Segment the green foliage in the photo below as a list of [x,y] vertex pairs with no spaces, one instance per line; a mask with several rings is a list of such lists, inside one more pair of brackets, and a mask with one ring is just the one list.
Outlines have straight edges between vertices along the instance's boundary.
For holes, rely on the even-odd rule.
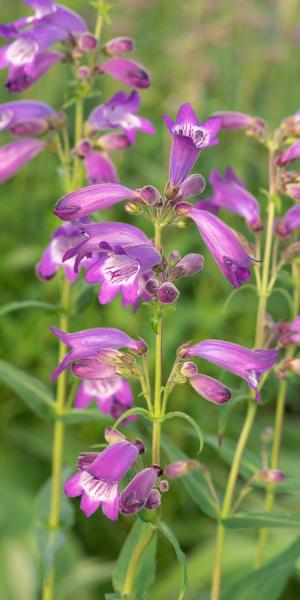
[[178,597],[178,600],[183,600],[187,586],[187,571],[186,558],[182,550],[176,537],[170,527],[165,523],[158,521],[157,526],[158,530],[166,537],[173,547],[175,551],[177,559],[181,567],[182,571],[182,582],[180,590]]
[[266,527],[271,528],[291,528],[295,529],[300,527],[300,515],[290,514],[289,513],[263,512],[244,513],[237,513],[233,516],[222,521],[225,527],[233,529],[241,529],[262,528]]
[[41,382],[27,373],[2,360],[0,362],[0,378],[8,387],[12,388],[15,392],[26,404],[30,409],[40,417],[47,419],[54,418],[55,413],[54,408],[54,399],[49,389]]

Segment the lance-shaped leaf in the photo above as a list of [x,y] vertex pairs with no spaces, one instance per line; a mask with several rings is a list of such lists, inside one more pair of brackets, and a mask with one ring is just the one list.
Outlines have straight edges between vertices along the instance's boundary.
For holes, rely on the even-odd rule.
[[300,514],[295,514],[282,512],[248,512],[234,514],[233,516],[222,521],[225,527],[232,529],[244,529],[267,528],[300,528]]
[[175,551],[177,558],[182,570],[182,582],[180,590],[178,597],[178,600],[183,600],[187,586],[187,567],[185,554],[184,554],[174,533],[166,523],[159,521],[157,525],[158,530],[165,536],[172,545]]
[[5,361],[1,360],[0,363],[0,379],[18,395],[32,411],[42,418],[47,419],[53,419],[55,416],[55,408],[53,396],[51,392],[42,382],[23,371],[17,368]]

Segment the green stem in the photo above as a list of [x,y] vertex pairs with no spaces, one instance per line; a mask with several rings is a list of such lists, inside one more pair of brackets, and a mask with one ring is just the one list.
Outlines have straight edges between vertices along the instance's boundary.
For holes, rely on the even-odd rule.
[[[287,389],[287,379],[282,379],[279,384],[278,394],[276,407],[274,427],[274,433],[271,457],[271,469],[278,469],[280,462],[280,455],[283,427]],[[293,262],[292,269],[294,285],[293,292],[293,318],[298,314],[300,302],[300,272],[299,265]],[[269,529],[265,528],[260,531],[256,556],[255,565],[258,569],[262,565],[267,544],[269,537]],[[265,511],[268,512],[272,511],[275,501],[275,488],[271,485],[266,492],[264,506]],[[291,358],[295,351],[294,346],[289,346],[286,352],[286,358]]]
[[[59,528],[60,514],[61,483],[64,435],[64,423],[57,417],[54,424],[54,431],[52,455],[52,467],[51,490],[50,511],[48,524],[49,530],[54,531]],[[60,329],[64,330],[68,330],[68,317],[70,301],[70,284],[66,278],[63,284],[61,298],[62,311],[59,324]],[[65,370],[60,376],[58,380],[56,398],[56,411],[58,415],[62,413],[66,402],[67,380],[67,375]],[[53,596],[54,572],[53,567],[44,582],[42,599],[45,600],[52,600]],[[62,361],[66,353],[66,347],[60,340],[59,345],[59,362]]]
[[[82,98],[78,98],[76,101],[75,110],[75,148],[79,143],[83,134],[83,130],[84,106]],[[82,163],[81,159],[77,156],[74,157],[73,174],[73,189],[77,188],[79,184],[78,182],[82,180]]]
[[147,528],[144,536],[140,540],[136,546],[132,554],[129,564],[122,592],[122,596],[130,596],[133,591],[134,581],[138,565],[142,555],[144,551],[150,542],[153,536],[155,530],[154,527]]
[[[257,314],[255,342],[255,347],[262,347],[264,340],[264,326],[267,303],[268,291],[274,222],[275,216],[275,204],[273,200],[273,195],[276,188],[276,179],[274,150],[270,148],[269,155],[269,186],[268,213],[261,283],[258,291],[259,295]],[[238,478],[242,458],[254,422],[257,410],[257,406],[252,399],[248,404],[247,414],[240,434],[227,483],[223,504],[220,515],[222,519],[228,517],[231,512],[236,483]],[[219,600],[221,587],[222,559],[223,555],[225,536],[225,528],[220,520],[217,529],[216,549],[214,569],[212,584],[211,600]]]
[[[152,458],[153,464],[160,465],[160,450],[161,428],[161,389],[162,367],[162,333],[163,321],[162,314],[160,314],[156,325],[155,348],[155,376],[154,399],[153,415],[156,420],[153,421],[152,444]],[[159,252],[161,249],[161,226],[158,221],[155,225],[155,247]]]

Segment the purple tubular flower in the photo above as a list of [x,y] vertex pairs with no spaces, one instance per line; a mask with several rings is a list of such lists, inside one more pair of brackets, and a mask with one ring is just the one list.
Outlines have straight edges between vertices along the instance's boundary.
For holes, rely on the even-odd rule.
[[44,149],[47,143],[46,141],[39,140],[31,138],[24,138],[13,142],[12,142],[7,145],[0,148],[0,182],[4,182],[11,177],[23,167],[28,162],[32,159]]
[[[69,260],[63,261],[63,258],[67,251],[82,242],[82,240],[79,227],[80,223],[73,222],[69,223],[65,223],[54,232],[50,243],[45,250],[36,268],[38,277],[44,280],[50,280],[55,276],[59,268],[63,268],[67,279],[72,283],[78,278],[78,271],[76,272],[74,268],[75,259],[71,257]],[[93,257],[85,259],[84,267],[88,267],[93,261]]]
[[96,359],[99,352],[105,350],[119,350],[126,347],[135,353],[142,354],[147,351],[146,343],[142,340],[135,340],[122,331],[117,329],[109,328],[97,328],[85,330],[71,334],[58,329],[54,327],[50,327],[51,331],[55,335],[66,345],[71,347],[71,352],[70,350],[52,374],[51,379],[55,380],[60,373],[64,370],[70,368],[75,364],[83,359]]
[[228,342],[217,340],[206,340],[195,345],[182,349],[183,358],[191,358],[197,356],[213,363],[247,381],[250,388],[255,390],[256,399],[259,403],[260,397],[258,387],[259,379],[261,375],[273,367],[278,357],[278,351],[274,349],[270,350],[251,350],[242,346]]
[[212,116],[220,119],[221,129],[235,130],[236,129],[244,129],[252,131],[256,133],[260,133],[264,131],[266,124],[264,120],[260,118],[249,115],[243,113],[231,111],[225,112],[215,112]]
[[115,420],[125,411],[132,407],[133,403],[133,396],[129,383],[123,378],[114,376],[113,378],[91,379],[93,380],[85,379],[79,386],[76,396],[74,406],[79,409],[88,407],[93,401],[96,401],[100,411],[105,414],[110,414]]
[[[31,5],[35,12],[34,16],[28,17],[23,17],[11,23],[7,26],[1,25],[0,35],[7,38],[11,38],[29,34],[33,35],[41,29],[57,29],[57,37],[56,41],[66,39],[68,39],[71,34],[75,35],[87,31],[87,25],[80,15],[70,9],[49,0],[26,0],[26,4]],[[32,25],[31,29],[28,27]]]
[[119,510],[122,514],[129,515],[134,514],[144,508],[148,500],[152,490],[157,480],[160,471],[160,467],[150,467],[144,469],[137,474],[131,481],[121,494],[119,501]]
[[278,166],[283,167],[288,164],[300,158],[300,140],[297,140],[296,142],[287,148],[277,157],[277,161],[276,161]]
[[86,455],[79,456],[78,466],[80,471],[74,475],[65,483],[64,490],[66,495],[70,497],[75,497],[81,495],[81,502],[80,507],[88,518],[101,506],[104,514],[111,520],[117,520],[118,516],[119,494],[119,484],[138,458],[139,451],[135,444],[125,441],[113,443],[102,452],[98,454],[94,453],[90,456]]
[[95,151],[90,151],[84,159],[85,168],[87,173],[88,182],[89,184],[110,183],[118,183],[118,177],[116,169],[112,161],[106,156],[102,153]]
[[287,237],[296,229],[300,229],[300,205],[295,205],[288,210],[285,214],[282,220],[279,220],[276,225],[276,233],[282,237]]
[[123,58],[111,58],[98,66],[98,71],[101,73],[107,73],[113,78],[130,87],[144,89],[148,88],[150,85],[150,78],[148,72],[141,65],[134,61]]
[[170,181],[172,186],[179,186],[186,179],[197,160],[202,150],[218,143],[216,136],[220,128],[220,123],[219,119],[215,118],[208,119],[205,123],[200,124],[190,104],[183,104],[180,108],[177,115],[176,122],[166,115],[163,118],[173,138],[170,160],[169,173]]
[[[204,242],[225,276],[235,288],[239,288],[242,282],[249,281],[251,276],[250,267],[254,260],[246,252],[234,233],[224,222],[214,215],[207,211],[201,210],[188,205],[184,205],[183,210],[195,223],[201,235]],[[181,210],[179,204],[177,209]]]
[[231,398],[231,390],[226,386],[217,380],[213,378],[203,374],[198,373],[189,378],[189,382],[196,392],[205,399],[215,404],[220,405],[228,402]]
[[110,40],[105,44],[104,48],[107,54],[112,55],[121,55],[125,53],[129,53],[135,50],[135,43],[133,39],[129,37],[117,37]]
[[124,223],[112,223],[106,222],[82,226],[82,232],[85,236],[82,243],[66,254],[65,258],[77,255],[75,263],[75,269],[84,256],[88,255],[92,252],[98,252],[98,259],[93,262],[86,274],[87,283],[101,285],[99,300],[102,305],[111,301],[120,292],[122,296],[123,305],[136,304],[141,294],[141,285],[144,275],[161,261],[161,256],[152,243],[142,231],[135,227]]
[[0,105],[0,130],[7,130],[16,135],[23,135],[23,130],[25,130],[27,134],[34,134],[43,133],[48,126],[48,123],[55,119],[59,121],[60,117],[59,114],[47,104],[42,102],[31,100],[20,100],[18,101],[8,102]]
[[31,86],[53,66],[58,62],[62,61],[64,57],[63,53],[47,51],[49,52],[40,52],[33,61],[24,65],[13,67],[9,70],[9,75],[5,85],[10,92],[22,92]]
[[224,208],[245,218],[246,222],[253,231],[258,231],[262,229],[262,223],[260,217],[260,207],[254,196],[247,191],[244,184],[236,175],[231,167],[227,167],[223,178],[216,170],[212,170],[209,180],[214,192],[213,200],[213,204],[221,208]]
[[142,131],[150,135],[155,135],[155,130],[151,122],[147,119],[136,114],[140,107],[140,95],[134,90],[128,97],[124,92],[118,92],[106,103],[99,106],[93,110],[89,118],[89,122],[91,127],[92,132],[107,129],[121,128],[127,136],[130,143],[135,143],[135,131]]
[[122,201],[136,199],[136,192],[124,186],[115,184],[99,184],[81,188],[62,197],[55,206],[54,214],[63,220],[71,220],[89,215],[96,211],[111,208],[113,205]]

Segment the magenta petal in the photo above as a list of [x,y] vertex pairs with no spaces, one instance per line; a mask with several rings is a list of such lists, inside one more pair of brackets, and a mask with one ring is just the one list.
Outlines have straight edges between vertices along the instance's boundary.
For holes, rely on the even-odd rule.
[[81,472],[78,472],[65,482],[64,489],[66,495],[70,497],[74,497],[78,496],[82,493],[81,478]]
[[93,498],[86,493],[83,493],[81,499],[80,507],[86,516],[86,517],[90,517],[92,514],[96,512],[99,507],[101,503],[102,502],[98,500]]
[[75,400],[74,405],[74,407],[79,409],[84,408],[85,408],[90,405],[93,400],[93,396],[90,394],[85,385],[85,382],[82,382],[79,387],[77,391]]
[[106,183],[118,183],[118,177],[116,169],[112,161],[107,157],[105,157],[101,152],[92,151],[85,157],[84,162],[87,174],[88,180],[89,185],[93,184]]
[[104,451],[100,453],[98,457],[87,469],[90,474],[99,479],[108,483],[119,483],[136,461],[139,454],[137,447],[129,442],[123,441],[125,442],[117,442],[107,447]]
[[297,140],[296,142],[287,148],[278,156],[277,160],[277,164],[281,167],[282,167],[300,158],[300,140]]
[[227,402],[231,399],[231,390],[226,386],[217,380],[211,377],[199,373],[193,376],[188,381],[198,394],[207,400],[216,404],[223,404]]
[[18,171],[28,162],[43,150],[48,142],[31,138],[23,138],[0,148],[0,182],[4,182],[11,177]]
[[174,135],[170,159],[170,163],[169,174],[172,185],[176,186],[181,184],[189,174],[197,160],[200,153],[200,149],[198,149],[190,138],[182,135]]
[[128,86],[142,89],[150,87],[150,80],[148,72],[140,65],[134,61],[122,58],[113,58],[106,61],[99,66],[100,71],[108,74],[119,81]]
[[119,500],[119,496],[117,493],[114,500],[109,502],[102,502],[102,511],[105,516],[111,520],[116,521],[118,520],[118,515],[119,511],[118,510]]
[[119,511],[122,513],[127,515],[134,514],[144,507],[148,499],[152,489],[157,480],[159,468],[155,467],[149,467],[151,468],[146,468],[139,472],[130,482],[121,494],[119,502]]
[[119,184],[111,183],[103,183],[82,188],[64,196],[59,200],[53,213],[63,220],[71,220],[75,218],[86,216],[96,211],[110,208],[115,204],[125,200],[135,199],[136,193],[132,190]]

